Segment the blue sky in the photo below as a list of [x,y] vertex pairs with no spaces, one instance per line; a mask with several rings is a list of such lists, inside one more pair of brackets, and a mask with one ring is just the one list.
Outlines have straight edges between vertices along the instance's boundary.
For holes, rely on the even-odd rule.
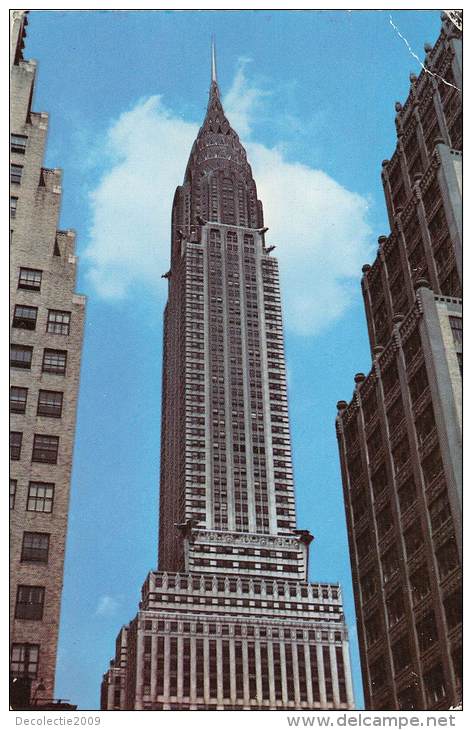
[[350,633],[357,706],[363,707],[341,483],[334,425],[337,400],[352,397],[354,373],[371,368],[359,281],[362,264],[374,259],[377,237],[388,230],[380,176],[381,159],[391,156],[395,145],[394,101],[407,98],[409,73],[421,70],[394,24],[422,61],[424,41],[434,43],[440,28],[439,11],[273,11],[30,12],[25,56],[39,61],[34,109],[51,114],[46,166],[64,168],[61,227],[77,229],[80,260],[78,290],[88,297],[67,551],[56,695],[72,699],[82,709],[98,708],[100,677],[106,669],[119,627],[135,615],[142,581],[156,564],[158,498],[162,313],[167,287],[159,275],[168,269],[170,210],[175,186],[182,181],[192,140],[204,117],[209,83],[209,38],[216,36],[219,82],[228,116],[245,143],[269,226],[268,243],[276,244],[282,279],[298,524],[314,532],[310,570],[311,580],[341,581]]

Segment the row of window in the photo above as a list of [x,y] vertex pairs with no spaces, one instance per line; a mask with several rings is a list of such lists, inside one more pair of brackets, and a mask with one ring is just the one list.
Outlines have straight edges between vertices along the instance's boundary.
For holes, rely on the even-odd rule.
[[[31,330],[35,330],[37,321],[38,308],[33,306],[16,304],[12,324],[12,328],[17,328]],[[59,310],[48,310],[48,317],[46,327],[46,332],[54,334],[69,335],[70,331],[70,326],[71,312]]]
[[[41,416],[60,418],[62,415],[63,397],[63,393],[58,391],[43,390],[39,390],[36,415]],[[28,394],[28,388],[15,386],[10,387],[10,412],[20,414],[25,413],[26,409]]]
[[[45,348],[43,352],[42,371],[61,375],[65,375],[67,362],[67,351]],[[28,346],[13,344],[10,347],[10,366],[25,369],[30,369],[32,364],[33,346]]]
[[[51,513],[53,510],[55,487],[54,483],[34,482],[29,482],[26,504],[26,511],[36,512]],[[10,492],[9,496],[10,502],[10,509],[15,509],[17,498],[17,479],[10,479]]]
[[[59,442],[59,437],[50,435],[36,434],[35,433],[32,452],[32,462],[55,464],[57,463]],[[19,460],[21,457],[22,441],[23,433],[14,431],[10,431],[10,460]]]

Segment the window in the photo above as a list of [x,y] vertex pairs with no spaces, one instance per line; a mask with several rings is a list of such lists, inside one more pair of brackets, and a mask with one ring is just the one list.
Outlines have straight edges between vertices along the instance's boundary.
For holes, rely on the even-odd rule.
[[417,691],[416,687],[410,686],[400,692],[398,696],[399,709],[403,711],[414,710],[418,708]]
[[463,339],[462,334],[462,317],[450,316],[449,319],[454,341],[455,344],[462,346]]
[[12,645],[11,654],[11,672],[14,677],[26,677],[34,678],[37,676],[39,655],[39,645],[35,644],[22,644],[16,643]]
[[392,647],[392,655],[395,672],[399,673],[411,663],[410,651],[408,637],[403,635]]
[[42,371],[52,373],[64,375],[66,371],[67,351],[45,349],[43,359]]
[[21,154],[24,154],[26,149],[27,139],[28,139],[26,135],[11,134],[11,151]]
[[53,508],[54,491],[55,485],[51,483],[34,482],[30,482],[27,501],[27,511],[51,513]]
[[35,330],[38,310],[37,307],[32,307],[24,305],[16,305],[15,307],[13,321],[12,325],[14,328],[18,328],[30,330]]
[[434,613],[431,611],[416,624],[416,629],[418,640],[419,648],[422,653],[429,649],[437,642],[438,638],[437,628]]
[[445,697],[446,692],[444,679],[441,665],[438,664],[432,669],[424,675],[424,681],[426,697],[430,706]]
[[39,392],[37,410],[37,415],[43,416],[60,418],[62,414],[63,393],[54,391],[40,390]]
[[424,564],[410,575],[410,582],[412,599],[414,605],[417,605],[423,598],[429,594],[430,588],[429,578],[426,565]]
[[42,271],[40,270],[32,269],[21,267],[20,270],[18,284],[18,288],[39,291],[41,287]]
[[15,432],[11,431],[10,434],[10,459],[15,460],[19,460],[21,455],[22,433],[20,432]]
[[424,542],[420,524],[415,522],[412,526],[405,531],[404,536],[405,547],[408,558],[412,556],[421,546]]
[[14,196],[10,196],[10,214],[11,218],[15,218],[16,216],[17,209],[18,197]]
[[372,692],[374,693],[382,687],[384,686],[387,678],[387,672],[385,660],[383,656],[382,656],[374,662],[369,668]]
[[43,616],[45,589],[41,586],[18,585],[15,615],[15,618],[20,619],[37,620],[41,620]]
[[398,623],[403,617],[405,612],[403,594],[402,588],[390,597],[387,601],[387,605],[388,623],[389,627],[391,627]]
[[10,510],[14,509],[15,505],[16,492],[17,486],[17,480],[15,479],[10,479],[10,487],[9,494],[10,506]]
[[439,574],[441,579],[445,578],[452,571],[459,567],[459,562],[456,543],[454,539],[450,538],[447,542],[440,547],[436,552],[436,559],[438,564]]
[[451,516],[449,501],[447,493],[444,491],[428,506],[431,525],[431,528],[433,532],[443,525]]
[[400,508],[401,513],[405,512],[416,500],[416,488],[415,483],[413,478],[409,478],[399,489],[398,492],[398,496]]
[[446,597],[443,602],[446,618],[448,629],[451,630],[461,623],[462,623],[462,597],[460,591],[456,591],[456,592]]
[[70,319],[71,313],[66,311],[54,310],[49,310],[47,325],[47,332],[57,334],[68,335],[70,330]]
[[29,369],[31,368],[31,364],[32,358],[33,348],[29,346],[16,345],[12,344],[10,347],[10,366],[15,367]]
[[24,532],[21,559],[24,562],[35,562],[48,563],[49,543],[50,536],[48,533],[28,532]]
[[10,412],[15,413],[25,413],[26,407],[28,388],[12,386],[10,389]]
[[33,446],[32,461],[43,463],[50,463],[55,464],[57,461],[59,437],[55,436],[35,434]]
[[23,167],[22,165],[14,164],[12,163],[10,166],[10,182],[16,184],[20,184],[21,182]]

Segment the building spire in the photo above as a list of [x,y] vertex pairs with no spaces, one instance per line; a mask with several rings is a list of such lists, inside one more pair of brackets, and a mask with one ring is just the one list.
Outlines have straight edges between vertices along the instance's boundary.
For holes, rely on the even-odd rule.
[[217,84],[217,78],[216,57],[216,53],[214,36],[212,34],[211,41],[211,82]]

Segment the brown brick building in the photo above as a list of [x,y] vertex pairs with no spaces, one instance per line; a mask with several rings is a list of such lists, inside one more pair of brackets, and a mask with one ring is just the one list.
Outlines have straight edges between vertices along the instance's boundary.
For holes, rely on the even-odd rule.
[[378,254],[372,266],[364,265],[362,283],[373,364],[369,375],[357,374],[352,402],[339,401],[336,428],[339,443],[366,705],[367,709],[444,709],[458,704],[461,697],[462,627],[461,586],[461,508],[462,286],[462,112],[461,93],[462,79],[461,30],[443,14],[441,33],[434,47],[426,45],[425,68],[418,77],[410,75],[411,89],[405,104],[396,103],[397,147],[391,159],[382,162],[382,176],[391,231],[388,236],[380,236]]
[[11,307],[10,392],[10,512],[11,534],[10,568],[11,582],[10,594],[11,670],[13,677],[32,679],[32,697],[40,702],[53,697],[68,510],[85,303],[85,298],[75,293],[77,259],[74,254],[75,235],[72,230],[57,230],[61,197],[61,170],[42,167],[49,116],[31,110],[37,64],[22,57],[28,15],[23,11],[13,11],[11,19],[11,142],[10,242],[11,262],[10,303]]

